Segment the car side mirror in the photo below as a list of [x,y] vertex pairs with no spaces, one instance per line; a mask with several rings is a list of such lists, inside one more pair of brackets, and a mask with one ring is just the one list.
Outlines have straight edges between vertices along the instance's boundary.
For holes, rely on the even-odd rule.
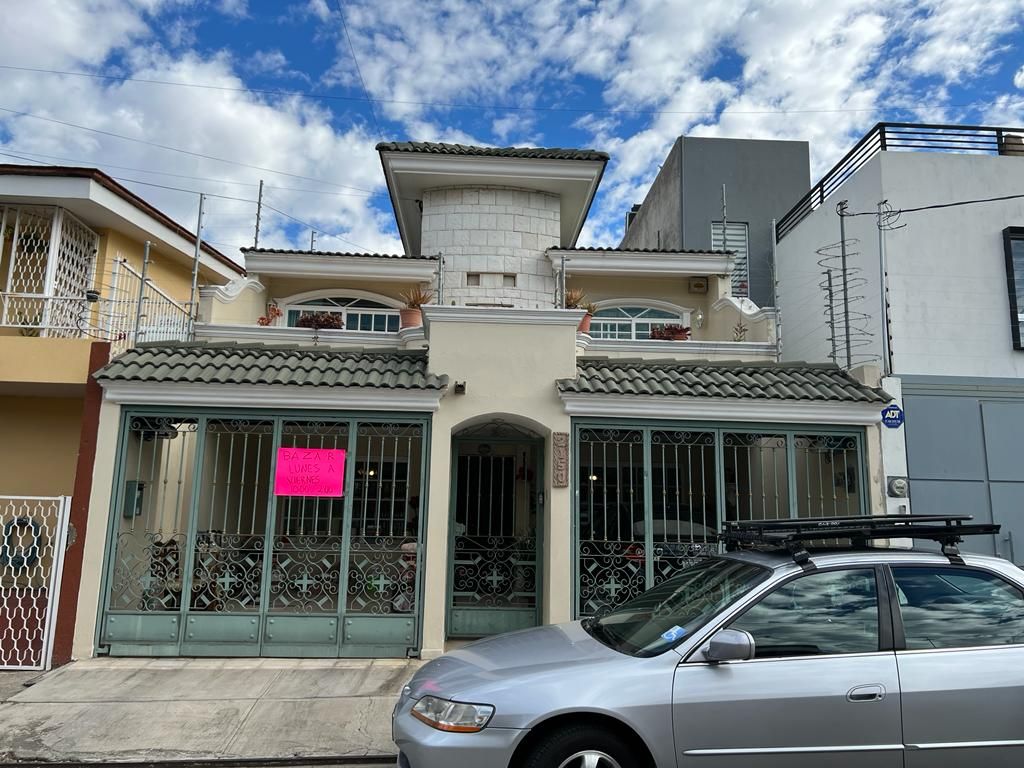
[[732,629],[721,629],[712,637],[704,654],[706,660],[713,663],[748,660],[753,658],[755,654],[755,641],[750,633],[742,630]]

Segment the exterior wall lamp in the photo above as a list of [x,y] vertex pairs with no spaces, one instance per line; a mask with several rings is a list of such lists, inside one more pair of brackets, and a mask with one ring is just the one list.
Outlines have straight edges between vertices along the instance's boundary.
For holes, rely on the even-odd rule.
[[698,308],[694,314],[693,319],[693,323],[694,327],[699,329],[703,327],[704,321],[704,313],[702,309]]

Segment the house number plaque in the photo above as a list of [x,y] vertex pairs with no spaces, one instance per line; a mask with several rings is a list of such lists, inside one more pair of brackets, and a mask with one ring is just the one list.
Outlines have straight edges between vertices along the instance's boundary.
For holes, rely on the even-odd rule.
[[554,487],[569,487],[569,433],[555,432],[552,435],[552,481]]

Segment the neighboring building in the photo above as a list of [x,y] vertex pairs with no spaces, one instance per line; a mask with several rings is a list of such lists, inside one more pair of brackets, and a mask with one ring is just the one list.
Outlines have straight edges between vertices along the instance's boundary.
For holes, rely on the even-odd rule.
[[[104,389],[76,643],[78,655],[434,656],[452,641],[594,613],[663,580],[698,551],[723,519],[869,513],[884,503],[878,454],[880,408],[890,398],[830,365],[777,365],[775,314],[730,296],[733,254],[720,251],[580,249],[575,244],[608,159],[605,153],[562,149],[499,149],[418,143],[383,143],[378,146],[406,255],[251,250],[246,253],[248,276],[204,291],[196,342],[144,344],[112,361],[96,377]],[[588,334],[579,330],[584,311],[560,308],[562,265],[567,288],[583,290],[598,309]],[[418,323],[401,324],[402,293],[411,289],[437,290]],[[691,340],[664,340],[675,325],[692,327]]]
[[[846,327],[853,328],[853,361],[873,358],[888,376],[882,386],[904,406],[906,425],[884,430],[886,476],[909,477],[909,498],[891,496],[888,509],[926,514],[965,514],[1004,526],[1000,535],[986,542],[974,536],[969,545],[1024,563],[1024,466],[1019,459],[1020,436],[1024,433],[1024,359],[1020,331],[1024,276],[1024,144],[1024,129],[939,126],[879,123],[778,222],[779,309],[788,332],[782,347],[783,360],[846,360]],[[826,251],[824,268],[817,250],[841,240],[837,204],[843,200],[852,216],[845,217],[848,258],[852,319],[848,327],[838,316],[830,333],[821,283],[824,270],[831,269],[836,286],[842,274],[838,248]],[[875,212],[881,205],[904,214],[884,216],[880,233]],[[967,206],[950,203],[1002,198]]]
[[[70,514],[72,533],[63,575],[70,596],[56,633],[57,661],[68,660],[91,477],[99,394],[88,396],[90,374],[136,342],[187,338],[190,331],[189,308],[195,240],[191,233],[97,169],[0,165],[0,436],[0,527],[0,666],[37,666],[43,655],[41,627],[49,615],[48,580],[57,570],[53,556],[60,539],[60,523]],[[244,271],[213,248],[203,247],[199,275],[201,283],[227,283]],[[144,241],[151,241],[149,264],[144,268]],[[33,556],[33,541],[44,549]]]
[[627,229],[619,248],[638,250],[649,249],[725,249],[736,253],[736,264],[732,274],[732,296],[748,297],[761,307],[775,305],[772,265],[774,239],[771,222],[781,217],[810,186],[809,149],[807,142],[710,138],[684,136],[677,138],[642,205],[633,207],[627,216]]

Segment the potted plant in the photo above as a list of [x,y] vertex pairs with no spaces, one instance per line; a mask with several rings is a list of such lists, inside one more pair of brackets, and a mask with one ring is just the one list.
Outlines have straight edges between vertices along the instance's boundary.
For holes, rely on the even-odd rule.
[[433,292],[420,286],[416,286],[400,293],[400,295],[406,306],[400,310],[400,328],[418,327],[422,325],[422,314],[421,307],[430,303],[434,297]]
[[578,288],[570,288],[565,291],[564,305],[566,309],[585,309],[586,315],[582,318],[578,327],[579,332],[589,333],[591,319],[593,314],[596,309],[595,305],[589,302],[583,290]]
[[691,330],[690,326],[682,326],[678,324],[668,324],[661,326],[652,326],[649,337],[653,340],[686,340],[690,338]]
[[296,323],[297,327],[313,329],[315,331],[323,329],[329,329],[340,330],[344,328],[344,318],[342,314],[333,312],[312,312],[301,314]]
[[589,334],[592,319],[597,310],[597,306],[593,302],[588,302],[578,307],[585,310],[586,313],[580,322],[578,329],[581,333]]
[[258,318],[257,321],[257,325],[264,327],[272,325],[279,318],[283,316],[283,312],[277,304],[267,304],[267,314]]

